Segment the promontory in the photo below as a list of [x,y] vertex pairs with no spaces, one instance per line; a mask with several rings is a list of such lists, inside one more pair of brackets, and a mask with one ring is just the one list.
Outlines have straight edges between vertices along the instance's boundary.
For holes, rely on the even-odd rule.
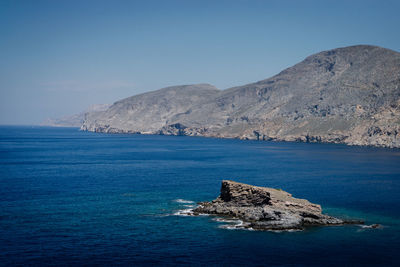
[[209,84],[198,84],[167,87],[159,90],[130,97],[116,102],[103,112],[87,112],[81,130],[110,133],[129,133],[179,135],[248,139],[257,140],[342,143],[350,145],[364,145],[400,148],[400,53],[392,50],[370,45],[358,45],[325,51],[309,56],[299,63],[282,71],[273,77],[246,85],[220,90]]

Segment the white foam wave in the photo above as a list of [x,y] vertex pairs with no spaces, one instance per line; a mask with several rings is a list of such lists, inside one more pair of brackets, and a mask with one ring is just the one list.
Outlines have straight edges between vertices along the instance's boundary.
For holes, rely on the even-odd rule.
[[218,218],[213,218],[212,220],[217,222],[228,223],[235,224],[239,224],[241,221],[237,219],[232,219],[224,218],[216,217]]
[[358,225],[363,229],[379,229],[384,228],[384,226],[379,224],[372,224],[370,225]]
[[179,210],[174,213],[173,214],[173,215],[178,216],[193,216],[193,210],[192,208],[190,209],[185,209]]
[[248,223],[245,223],[241,220],[226,219],[220,218],[216,218],[215,221],[222,222],[226,222],[229,224],[224,224],[219,226],[219,228],[231,230],[236,230],[240,229],[241,230],[247,230],[254,231],[254,229],[250,227]]
[[194,203],[194,201],[182,199],[174,199],[176,200],[172,200],[175,202],[185,204],[190,204]]
[[293,232],[300,232],[304,230],[299,229],[289,229],[285,230],[285,229],[283,230],[268,230],[266,231],[277,233]]

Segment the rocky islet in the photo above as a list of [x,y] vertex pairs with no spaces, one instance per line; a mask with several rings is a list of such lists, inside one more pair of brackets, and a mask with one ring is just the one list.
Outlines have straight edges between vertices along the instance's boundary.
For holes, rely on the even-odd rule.
[[205,214],[220,216],[229,219],[237,219],[242,221],[240,228],[248,228],[256,230],[273,230],[277,231],[298,230],[302,230],[307,227],[314,226],[340,225],[349,224],[363,224],[363,221],[357,220],[345,220],[326,215],[322,213],[321,206],[310,202],[308,200],[295,198],[289,193],[281,190],[271,188],[254,186],[227,180],[222,180],[221,193],[218,198],[210,202],[200,202],[198,207],[187,213],[194,216]]

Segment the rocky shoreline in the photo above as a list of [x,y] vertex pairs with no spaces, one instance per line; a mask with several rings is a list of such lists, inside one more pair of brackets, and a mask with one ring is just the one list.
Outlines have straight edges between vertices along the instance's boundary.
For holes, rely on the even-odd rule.
[[345,220],[322,214],[322,210],[320,205],[314,204],[307,200],[294,198],[291,194],[281,190],[271,188],[254,186],[227,180],[222,180],[221,195],[216,199],[210,202],[200,202],[198,207],[188,214],[195,216],[205,214],[220,216],[229,219],[242,220],[241,228],[247,228],[257,230],[270,230],[277,231],[302,230],[307,227],[314,226],[340,225],[351,224],[362,224],[365,222],[358,220]]
[[102,127],[88,128],[81,126],[80,130],[92,132],[114,134],[129,134],[152,135],[186,136],[213,138],[234,139],[259,141],[282,142],[314,143],[341,144],[351,146],[377,147],[388,148],[400,148],[399,136],[400,132],[400,125],[397,130],[388,130],[377,127],[370,127],[365,131],[374,133],[366,135],[364,134],[329,134],[312,135],[305,133],[294,135],[289,135],[285,136],[261,134],[257,131],[250,130],[246,133],[241,135],[229,134],[222,134],[207,128],[192,128],[181,125],[178,127],[175,125],[170,125],[156,131],[143,132],[131,130],[124,130],[107,127]]

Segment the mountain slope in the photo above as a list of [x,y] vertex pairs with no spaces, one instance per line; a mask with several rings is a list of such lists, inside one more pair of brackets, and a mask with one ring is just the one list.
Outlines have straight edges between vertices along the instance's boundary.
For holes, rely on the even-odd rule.
[[[335,49],[318,53],[268,79],[242,86],[232,88],[212,94],[205,101],[199,102],[194,101],[179,112],[169,112],[164,124],[150,126],[148,117],[142,120],[142,131],[154,133],[194,135],[252,139],[316,142],[327,142],[394,147],[400,147],[400,53],[387,49],[374,46],[361,45]],[[121,119],[128,127],[124,128],[118,127],[112,131],[124,131],[128,128],[133,128],[135,122],[125,118],[124,112],[114,113],[115,118]],[[148,105],[138,115],[149,114],[153,108]],[[96,127],[91,130],[110,131],[105,128]],[[109,109],[105,114],[111,114]]]
[[81,129],[91,131],[95,131],[113,133],[117,132],[132,133],[153,133],[159,130],[165,125],[170,123],[170,119],[174,116],[178,114],[187,112],[190,108],[196,104],[200,104],[208,101],[221,91],[211,85],[205,84],[199,84],[195,85],[187,85],[167,87],[159,90],[130,97],[119,101],[110,106],[105,112],[86,113],[86,117]]

